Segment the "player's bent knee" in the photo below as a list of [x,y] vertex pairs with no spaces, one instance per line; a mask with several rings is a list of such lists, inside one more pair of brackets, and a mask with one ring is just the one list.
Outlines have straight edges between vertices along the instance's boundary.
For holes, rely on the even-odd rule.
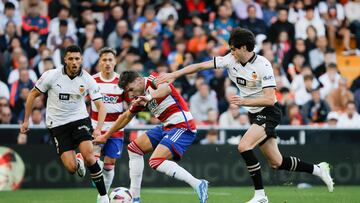
[[241,153],[245,151],[251,150],[252,148],[249,144],[240,142],[238,146],[238,151]]
[[74,174],[76,172],[77,168],[77,164],[75,163],[67,163],[65,166],[65,167],[70,174]]
[[150,158],[149,163],[150,167],[155,170],[167,159],[163,158]]
[[83,155],[84,162],[86,166],[90,166],[94,164],[96,162],[96,158],[95,157],[93,154],[88,154],[84,156]]
[[282,163],[281,164],[281,160],[270,160],[269,163],[270,167],[275,170],[278,170]]

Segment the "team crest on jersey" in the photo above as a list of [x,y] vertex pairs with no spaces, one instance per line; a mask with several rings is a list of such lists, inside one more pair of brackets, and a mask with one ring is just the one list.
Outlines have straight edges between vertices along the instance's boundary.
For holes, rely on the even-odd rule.
[[257,75],[255,71],[253,72],[252,73],[252,77],[255,81],[257,79]]
[[80,85],[79,90],[80,94],[83,94],[85,91],[85,87],[82,85]]

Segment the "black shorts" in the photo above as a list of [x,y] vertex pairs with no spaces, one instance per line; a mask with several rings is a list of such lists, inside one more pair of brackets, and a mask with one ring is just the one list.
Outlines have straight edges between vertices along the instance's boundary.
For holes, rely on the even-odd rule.
[[280,123],[282,114],[281,115],[280,105],[276,102],[274,106],[266,107],[261,111],[257,113],[248,113],[250,122],[252,124],[256,124],[260,126],[264,125],[266,134],[266,138],[258,145],[260,145],[264,144],[269,138],[276,138],[276,133],[275,129],[278,124]]
[[92,128],[90,118],[85,118],[83,119],[77,120],[66,124],[49,129],[51,135],[54,140],[54,142],[56,146],[57,154],[60,155],[64,152],[72,150],[75,150],[82,141],[92,140]]

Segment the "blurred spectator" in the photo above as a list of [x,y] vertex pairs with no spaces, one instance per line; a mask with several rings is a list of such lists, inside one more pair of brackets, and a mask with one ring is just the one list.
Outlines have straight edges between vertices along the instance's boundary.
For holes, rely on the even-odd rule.
[[322,123],[326,121],[327,115],[330,111],[330,108],[326,101],[321,99],[319,89],[313,89],[311,92],[311,100],[304,104],[302,108],[302,113],[304,121],[305,124],[320,123]]
[[337,127],[337,124],[339,120],[339,114],[337,112],[333,111],[332,111],[328,113],[327,118],[327,123],[323,126],[330,127]]
[[167,57],[167,63],[170,65],[171,71],[176,71],[180,65],[183,65],[185,56],[186,46],[186,42],[183,40],[176,42],[175,50],[170,53]]
[[[136,48],[130,47],[129,48],[125,48],[123,49],[118,57],[121,57],[123,54],[124,56],[117,65],[116,68],[116,72],[120,73],[125,70],[130,70],[132,69],[132,65],[137,61],[140,60],[139,52]],[[125,39],[124,39],[122,47],[125,47]]]
[[[148,34],[146,29],[151,29],[153,33],[155,36],[161,32],[161,25],[160,23],[155,17],[156,12],[154,7],[152,6],[147,6],[145,10],[144,16],[140,16],[135,23],[133,27],[133,31],[136,33],[140,33],[140,36],[144,37],[145,36]],[[149,28],[146,28],[148,25]]]
[[344,47],[345,49],[343,53],[346,55],[352,54],[352,50],[350,48],[350,33],[349,29],[345,26],[345,21],[344,8],[339,2],[338,4],[336,0],[328,0],[320,2],[319,3],[319,11],[322,18],[325,22],[327,29],[327,34],[329,38],[330,43],[329,43],[331,48],[335,48],[336,40],[336,36],[341,36],[343,37],[343,41]]
[[89,72],[97,72],[95,70],[98,60],[99,56],[98,55],[99,50],[104,46],[103,38],[100,36],[95,36],[93,39],[92,45],[84,50],[83,59],[83,68]]
[[228,81],[227,77],[224,76],[224,71],[221,69],[215,69],[215,73],[214,77],[210,80],[209,84],[211,89],[215,91],[217,96],[219,111],[221,113],[225,111],[228,107],[228,103],[226,100],[227,96],[228,98],[227,94],[233,94],[233,95],[237,93],[237,89],[227,84],[224,84]]
[[47,47],[52,51],[53,51],[61,46],[65,38],[71,38],[74,43],[77,43],[77,36],[73,33],[69,34],[68,29],[68,21],[64,20],[60,20],[59,25],[59,32],[51,32],[47,39]]
[[44,120],[41,110],[42,109],[34,108],[33,107],[32,111],[29,121],[29,125],[30,127],[35,126],[40,126],[45,127],[45,123]]
[[207,133],[205,138],[200,141],[200,144],[203,145],[219,144],[223,144],[219,139],[219,135],[217,130],[213,129],[209,129]]
[[128,33],[128,22],[127,24],[126,20],[121,20],[116,23],[116,26],[115,30],[110,33],[107,39],[107,46],[115,49],[116,48],[121,47],[121,45],[124,35]]
[[356,108],[355,103],[350,101],[346,105],[346,110],[344,114],[339,117],[339,120],[337,126],[343,128],[360,128],[360,124],[359,126],[360,120],[360,115],[356,112]]
[[144,22],[143,27],[143,31],[141,36],[138,41],[138,47],[140,52],[140,56],[141,56],[143,60],[146,60],[150,51],[152,47],[158,46],[162,44],[162,39],[154,29],[155,29],[152,22]]
[[162,4],[156,16],[156,20],[157,18],[163,25],[168,20],[171,15],[175,22],[179,19],[177,11],[173,5],[172,6],[171,0],[163,0],[162,3]]
[[16,12],[15,6],[11,1],[7,1],[4,5],[4,13],[0,12],[0,33],[5,29],[8,22],[13,22],[16,27],[16,31],[19,36],[21,33],[21,19],[20,15]]
[[295,103],[298,105],[303,105],[311,99],[311,96],[310,92],[314,89],[318,88],[318,83],[311,74],[307,73],[307,71],[303,71],[301,75],[297,76],[294,80],[291,85],[291,89],[294,91],[295,95]]
[[212,109],[217,111],[217,103],[216,94],[214,91],[210,91],[208,84],[204,83],[202,83],[198,89],[198,90],[190,99],[190,110],[192,113],[194,117],[198,122],[205,121],[207,120],[209,110]]
[[84,50],[92,45],[93,40],[95,36],[100,35],[99,31],[97,30],[96,25],[95,23],[87,23],[84,28],[80,29],[78,33],[79,46]]
[[228,41],[230,37],[230,32],[237,26],[235,21],[232,17],[231,19],[231,13],[226,6],[223,5],[218,8],[218,16],[215,20],[214,23],[214,27],[217,33],[217,36],[221,38],[226,41]]
[[21,13],[22,15],[26,15],[27,13],[31,12],[31,9],[36,9],[39,14],[39,15],[46,16],[48,15],[48,11],[47,2],[40,0],[28,0],[26,1],[21,1],[20,4]]
[[[281,110],[285,116],[286,115],[287,115],[288,110],[288,106],[295,103],[294,99],[294,95],[288,88],[284,87],[277,92],[277,99],[280,105]],[[284,118],[283,119],[284,121]]]
[[253,32],[255,36],[259,35],[260,34],[264,34],[264,36],[267,32],[267,28],[266,24],[262,18],[258,18],[256,14],[257,10],[255,6],[256,5],[249,5],[247,9],[248,17],[240,21],[240,26],[244,28],[246,28]]
[[294,42],[295,33],[295,29],[293,24],[288,21],[288,10],[286,7],[282,6],[278,8],[278,16],[275,22],[270,25],[268,35],[269,40],[273,43],[275,43],[277,40],[280,32],[284,31],[287,32],[290,41],[293,42]]
[[352,101],[354,101],[354,97],[350,90],[348,90],[347,85],[347,80],[344,78],[343,78],[338,81],[338,88],[334,89],[328,94],[327,101],[328,102],[330,106],[332,111],[339,111],[341,112],[346,110],[347,108],[347,104]]
[[153,46],[155,47],[151,47],[151,49],[148,54],[148,56],[149,60],[146,61],[144,65],[146,71],[150,73],[156,70],[157,66],[159,65],[162,60],[161,48],[157,46]]
[[8,87],[4,82],[0,81],[0,98],[4,98],[8,100],[9,100],[10,96],[9,89]]
[[144,15],[145,8],[147,4],[147,1],[145,0],[136,0],[132,1],[129,1],[129,5],[130,4],[127,10],[129,12],[127,13],[128,19],[131,25],[134,25],[137,20],[139,17]]
[[2,107],[1,108],[1,112],[0,110],[1,116],[1,124],[16,124],[12,118],[13,118],[11,110],[9,106],[4,106]]
[[58,48],[54,50],[52,58],[53,58],[53,61],[56,68],[62,68],[64,64],[64,55],[66,47],[67,47],[73,44],[72,38],[70,38],[66,37],[63,41],[62,45]]
[[[115,26],[117,30],[118,28],[118,22],[124,19],[124,12],[122,6],[119,4],[114,4],[110,9],[110,14],[108,18],[105,21],[103,29],[103,38],[104,40],[108,40],[108,36],[115,30]],[[127,22],[126,25],[127,26]],[[127,27],[125,28],[127,29]]]
[[[312,69],[315,70],[321,66],[325,61],[325,54],[330,52],[331,49],[328,46],[328,42],[326,37],[325,36],[321,36],[320,38],[319,36],[316,42],[316,49],[310,50],[309,54],[310,64]],[[333,57],[336,58],[335,53],[332,53]]]
[[277,19],[277,10],[276,12],[277,5],[277,1],[275,0],[268,0],[263,7],[263,19],[267,26],[269,26],[274,23]]
[[350,25],[349,27],[352,33],[355,34],[356,40],[356,54],[359,55],[360,55],[360,11],[359,13],[360,7],[360,0],[350,0],[345,6],[345,15]]
[[248,114],[246,111],[242,110],[240,110],[240,114],[238,118],[239,127],[246,128],[250,127],[250,123],[249,119]]
[[219,116],[218,111],[214,109],[209,109],[207,113],[207,119],[203,121],[202,121],[200,125],[213,126],[218,126],[218,122]]
[[288,19],[290,23],[294,24],[298,21],[305,16],[304,6],[304,2],[301,0],[294,0],[290,6],[288,14]]
[[202,51],[206,49],[207,39],[207,37],[203,28],[199,26],[195,26],[193,30],[194,35],[193,36],[191,39],[189,39],[187,46],[187,51],[188,51],[194,54],[197,54]]
[[84,31],[84,27],[85,29],[87,24],[93,24],[95,25],[95,30],[99,29],[96,26],[97,25],[94,16],[93,12],[90,7],[86,6],[81,8],[83,9],[79,11],[81,12],[80,19],[79,18],[76,22],[76,26],[78,29],[78,33],[81,34],[85,35],[88,34],[86,29]]
[[282,123],[288,125],[296,125],[294,126],[302,125],[304,124],[304,120],[299,108],[299,106],[293,103],[289,104],[288,105],[286,111],[284,111],[285,116],[284,117]]
[[302,70],[296,70],[296,68],[293,62],[296,55],[301,55],[303,59],[302,65],[303,64],[309,64],[309,62],[308,51],[306,50],[305,41],[302,39],[297,39],[295,40],[295,44],[285,55],[282,64],[282,66],[290,81],[293,80],[293,75],[294,71],[298,73]]
[[28,60],[26,56],[23,55],[18,58],[19,67],[18,68],[11,71],[8,78],[8,84],[12,85],[15,81],[19,80],[20,74],[20,70],[28,70],[28,73],[30,78],[33,82],[37,81],[37,77],[35,71],[29,68],[29,64]]
[[300,18],[296,23],[295,26],[295,37],[298,38],[307,39],[307,35],[306,30],[309,25],[310,25],[314,26],[317,32],[318,37],[325,36],[325,29],[324,24],[321,20],[321,19],[315,17],[314,12],[314,6],[312,6],[310,5],[305,7],[305,16]]
[[341,79],[341,75],[338,73],[337,66],[335,63],[332,63],[328,64],[326,69],[326,73],[320,76],[319,79],[320,84],[321,82],[322,87],[320,91],[321,93],[321,98],[325,98],[331,91],[337,88],[338,88],[339,80]]
[[219,122],[219,126],[224,127],[238,127],[239,123],[238,118],[239,120],[240,114],[240,108],[236,105],[229,105],[229,108],[225,112],[220,115]]
[[49,31],[50,33],[59,34],[60,32],[60,21],[65,20],[67,23],[67,29],[65,34],[70,36],[76,34],[77,32],[77,28],[75,22],[71,16],[70,15],[70,9],[67,7],[63,5],[62,6],[61,5],[57,14],[57,17],[51,19],[49,27]]
[[309,50],[316,49],[317,36],[317,32],[315,27],[311,25],[307,27],[306,31],[307,35],[307,39],[305,41],[306,50]]
[[[118,55],[117,56],[117,62],[122,62],[127,54],[130,50],[138,50],[132,46],[132,44],[133,38],[131,34],[127,33],[122,36],[121,43],[120,47],[117,47],[116,50]],[[137,54],[139,54],[138,52]]]
[[254,6],[256,11],[255,10],[256,18],[261,19],[263,19],[263,13],[260,5],[256,2],[252,0],[232,0],[232,4],[234,8],[236,14],[239,19],[242,20],[248,18],[248,7],[250,6]]
[[351,85],[350,89],[353,93],[354,92],[360,89],[360,74],[358,77],[354,79]]
[[34,31],[38,33],[41,37],[41,39],[45,41],[48,33],[49,31],[49,27],[50,19],[45,15],[41,15],[41,10],[39,10],[39,7],[35,4],[33,5],[29,5],[29,9],[28,7],[26,14],[23,16],[22,23],[22,28],[24,32],[23,35],[27,36],[30,31]]
[[275,55],[276,55],[275,60],[277,64],[281,64],[287,52],[289,52],[291,45],[291,43],[289,39],[288,33],[285,31],[281,31],[278,36],[278,38],[276,42],[273,46],[273,51],[274,49]]
[[13,21],[9,21],[5,26],[5,30],[1,30],[0,28],[0,50],[1,52],[5,52],[7,49],[11,47],[11,43],[13,39],[18,37],[17,33],[16,32],[16,26]]

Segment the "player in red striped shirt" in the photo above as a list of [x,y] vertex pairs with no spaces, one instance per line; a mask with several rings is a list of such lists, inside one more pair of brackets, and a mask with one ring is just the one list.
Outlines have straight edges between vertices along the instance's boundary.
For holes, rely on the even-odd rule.
[[[92,76],[100,88],[100,92],[102,95],[102,100],[104,104],[106,112],[107,112],[101,133],[105,133],[117,119],[120,114],[124,112],[123,91],[118,85],[119,79],[119,74],[115,73],[114,70],[116,63],[116,52],[114,49],[105,47],[100,50],[99,55],[99,60],[98,64],[100,69],[100,72]],[[121,157],[124,139],[123,140],[124,132],[122,128],[118,130],[114,131],[110,134],[110,138],[104,144],[98,145],[94,145],[95,156],[99,159],[102,154],[104,157],[103,172],[106,189],[108,192],[114,177],[114,170],[116,159]],[[93,127],[97,125],[98,112],[95,104],[91,101],[91,113],[90,115]]]
[[143,154],[153,151],[152,155],[149,160],[149,164],[153,169],[172,177],[186,182],[195,189],[199,197],[201,203],[206,203],[208,195],[207,193],[208,185],[207,180],[201,180],[194,177],[187,171],[175,162],[181,159],[182,155],[192,143],[196,136],[196,125],[186,103],[179,93],[175,90],[174,85],[165,83],[158,85],[156,83],[156,76],[151,74],[148,78],[141,77],[136,71],[124,71],[120,76],[119,86],[124,89],[127,95],[132,102],[130,109],[120,116],[117,120],[105,134],[98,137],[93,141],[103,143],[110,137],[111,133],[123,127],[140,111],[147,107],[162,123],[162,126],[158,126],[148,131],[143,135],[139,137],[128,145],[130,176],[131,182],[130,189],[133,194],[133,202],[140,202],[140,191],[143,169],[144,167]]

